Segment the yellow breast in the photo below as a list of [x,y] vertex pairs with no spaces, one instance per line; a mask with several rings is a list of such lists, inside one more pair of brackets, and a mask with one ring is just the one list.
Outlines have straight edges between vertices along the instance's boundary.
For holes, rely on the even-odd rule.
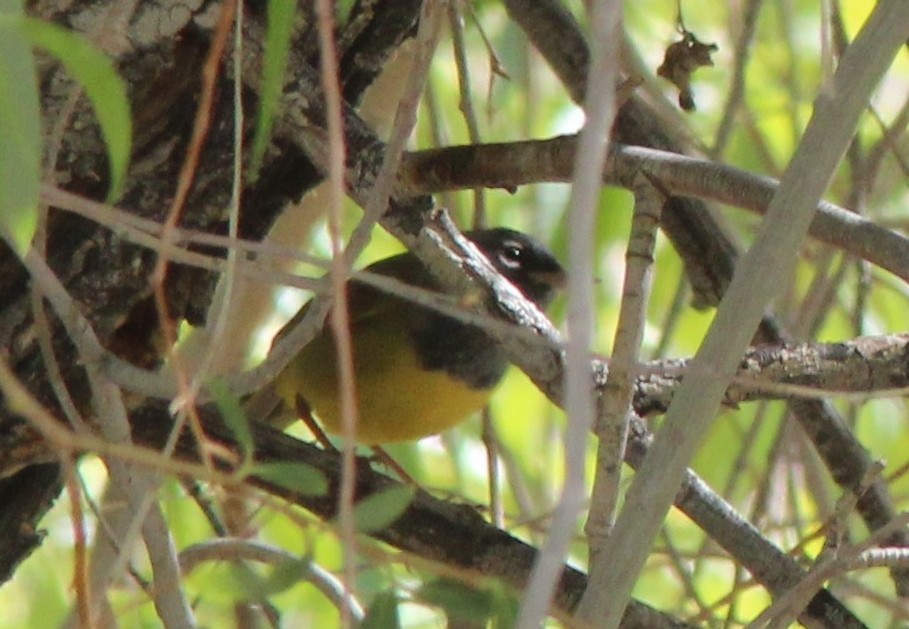
[[[353,354],[358,406],[357,441],[367,445],[413,440],[440,432],[462,421],[486,405],[493,389],[473,389],[442,371],[427,371],[421,368],[412,344],[400,322],[384,316],[370,319],[367,324],[352,327],[354,346]],[[341,432],[341,420],[336,353],[332,335],[325,330],[302,351],[276,381],[276,389],[284,401],[293,409],[298,395],[305,399],[316,416],[329,432]]]

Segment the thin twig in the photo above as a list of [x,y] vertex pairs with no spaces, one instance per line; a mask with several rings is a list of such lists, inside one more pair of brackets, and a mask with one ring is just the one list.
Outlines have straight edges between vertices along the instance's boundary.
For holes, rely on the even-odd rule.
[[[328,140],[328,220],[331,244],[332,262],[329,275],[333,298],[329,318],[330,328],[336,344],[342,434],[344,441],[342,452],[342,480],[340,489],[339,516],[344,562],[344,584],[345,598],[351,600],[355,597],[357,541],[353,514],[356,434],[358,415],[354,375],[353,352],[346,290],[347,270],[343,254],[341,227],[343,218],[345,154],[346,150],[341,108],[341,88],[339,83],[337,50],[334,38],[334,16],[332,4],[327,0],[318,0],[316,7],[321,69],[321,80],[325,96]],[[352,622],[349,600],[341,608],[341,625],[348,628]]]
[[612,569],[599,584],[601,592],[609,592],[585,617],[598,619],[608,628],[616,627],[638,575],[645,562],[649,548],[679,487],[679,479],[712,422],[727,383],[755,331],[765,308],[795,261],[798,246],[809,227],[817,203],[852,136],[858,118],[869,95],[903,43],[909,20],[909,6],[897,0],[884,0],[877,5],[861,33],[843,57],[831,87],[838,97],[819,96],[814,116],[805,133],[769,209],[763,227],[750,251],[740,262],[695,361],[698,369],[710,367],[717,375],[687,377],[675,397],[654,444],[627,491],[625,507],[607,544]]
[[362,622],[364,615],[364,610],[357,600],[348,594],[343,584],[329,572],[311,560],[299,557],[281,548],[269,545],[263,542],[246,539],[228,538],[220,538],[191,545],[181,551],[179,559],[182,572],[187,575],[205,562],[235,561],[241,559],[260,562],[276,566],[292,564],[296,567],[300,580],[308,582],[315,587],[339,609],[345,605],[350,606],[348,613],[354,622]]
[[[576,520],[584,504],[585,456],[588,433],[595,419],[593,382],[590,377],[589,360],[593,326],[593,299],[594,277],[590,261],[593,257],[596,209],[601,187],[601,176],[609,144],[609,133],[616,115],[615,88],[619,73],[617,47],[622,18],[621,3],[614,0],[600,0],[592,5],[590,12],[592,50],[585,104],[586,121],[573,167],[573,181],[569,214],[571,245],[569,254],[568,305],[567,323],[571,333],[567,343],[565,378],[565,408],[568,418],[568,427],[564,437],[565,479],[555,511],[549,536],[542,547],[521,604],[516,626],[525,629],[539,626],[545,617],[575,529]],[[584,614],[582,604],[579,617],[590,619]]]
[[[177,225],[190,192],[201,158],[201,154],[210,126],[220,62],[226,48],[237,8],[238,0],[227,0],[222,6],[218,21],[213,34],[209,51],[202,69],[202,89],[194,120],[192,133],[178,178],[176,191],[165,221],[162,236],[165,241],[172,240],[173,230]],[[165,255],[159,255],[151,279],[155,304],[168,356],[181,393],[173,402],[175,410],[180,410],[178,422],[174,426],[174,439],[182,428],[183,422],[188,420],[193,431],[199,441],[201,451],[204,456],[203,434],[194,406],[192,386],[179,353],[175,351],[176,331],[174,323],[170,317],[165,285],[169,258]]]
[[[596,431],[598,438],[597,461],[589,513],[585,530],[588,538],[590,575],[598,571],[593,567],[600,561],[609,561],[601,552],[612,528],[619,499],[620,483],[628,432],[628,418],[633,411],[634,385],[640,359],[639,354],[644,332],[650,292],[650,282],[661,207],[664,201],[662,193],[646,177],[641,176],[635,190],[635,207],[631,231],[626,252],[626,263],[622,297],[608,376],[602,391]],[[588,590],[591,596],[601,596],[594,583]]]
[[731,85],[723,110],[713,146],[710,152],[712,158],[717,159],[723,155],[732,132],[740,104],[744,96],[745,88],[745,75],[749,60],[753,41],[755,36],[758,17],[763,0],[748,0],[744,5],[736,40]]

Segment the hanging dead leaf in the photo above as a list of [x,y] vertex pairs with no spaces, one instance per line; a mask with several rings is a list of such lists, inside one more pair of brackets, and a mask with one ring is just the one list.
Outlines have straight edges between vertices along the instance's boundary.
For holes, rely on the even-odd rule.
[[673,43],[666,49],[662,65],[657,70],[657,74],[673,83],[679,90],[678,102],[681,108],[686,111],[691,111],[695,109],[695,104],[691,87],[691,76],[696,69],[703,66],[710,66],[714,65],[710,54],[718,50],[717,44],[705,44],[701,42],[691,32],[684,30],[682,40]]

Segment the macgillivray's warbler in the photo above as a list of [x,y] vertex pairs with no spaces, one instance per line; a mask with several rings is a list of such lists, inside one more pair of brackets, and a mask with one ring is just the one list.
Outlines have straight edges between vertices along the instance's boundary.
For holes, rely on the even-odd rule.
[[[509,364],[499,344],[479,327],[448,317],[439,311],[353,279],[347,285],[353,360],[358,408],[357,440],[364,446],[418,439],[445,430],[484,407]],[[290,409],[309,408],[329,432],[341,432],[341,417],[336,347],[331,329],[326,324],[316,337],[304,347],[275,380],[275,390]],[[565,271],[545,247],[527,235],[503,227],[465,232],[497,270],[537,306],[545,308],[565,279]],[[412,286],[439,292],[441,288],[413,253],[403,253],[370,264],[365,271],[394,278]],[[297,323],[306,310],[306,306],[277,335],[276,339]]]

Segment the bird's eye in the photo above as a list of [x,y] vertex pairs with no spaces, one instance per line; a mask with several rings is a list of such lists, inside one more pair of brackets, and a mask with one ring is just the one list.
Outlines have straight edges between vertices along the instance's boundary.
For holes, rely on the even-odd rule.
[[502,249],[500,256],[502,263],[509,268],[518,268],[521,264],[523,254],[523,250],[518,244],[507,244]]

